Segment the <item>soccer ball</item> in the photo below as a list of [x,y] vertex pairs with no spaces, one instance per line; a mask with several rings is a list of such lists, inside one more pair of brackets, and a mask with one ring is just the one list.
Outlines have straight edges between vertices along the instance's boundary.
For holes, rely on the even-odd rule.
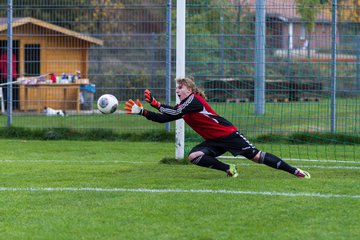
[[116,97],[110,94],[104,94],[99,98],[97,102],[97,106],[100,112],[104,114],[109,114],[114,113],[117,109],[118,105],[118,101]]

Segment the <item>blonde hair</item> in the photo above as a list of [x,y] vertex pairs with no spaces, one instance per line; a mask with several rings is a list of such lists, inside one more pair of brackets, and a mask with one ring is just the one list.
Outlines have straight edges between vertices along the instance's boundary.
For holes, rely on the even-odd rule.
[[196,85],[193,79],[184,77],[186,78],[181,78],[175,79],[177,84],[181,86],[185,86],[193,91],[192,92],[192,93],[200,95],[204,100],[207,100],[207,98],[204,91],[196,86]]

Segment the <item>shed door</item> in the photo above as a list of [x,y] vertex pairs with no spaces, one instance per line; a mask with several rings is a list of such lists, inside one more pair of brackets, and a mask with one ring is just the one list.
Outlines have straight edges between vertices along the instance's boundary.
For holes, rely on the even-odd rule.
[[39,76],[40,74],[40,44],[25,44],[25,76]]
[[[19,73],[19,49],[20,49],[19,45],[20,45],[18,40],[14,40],[13,43],[13,54],[15,54],[16,60],[16,72]],[[0,54],[3,53],[7,53],[7,40],[0,40]],[[0,74],[1,76],[1,72]],[[14,59],[13,60],[14,62]]]

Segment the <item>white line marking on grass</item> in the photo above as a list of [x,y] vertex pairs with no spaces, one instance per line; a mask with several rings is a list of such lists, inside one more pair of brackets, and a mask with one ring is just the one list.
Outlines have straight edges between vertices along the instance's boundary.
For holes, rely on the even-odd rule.
[[312,168],[329,169],[345,169],[356,170],[360,170],[360,167],[354,166],[327,166],[311,165],[300,165],[297,167]]
[[289,161],[293,161],[306,162],[310,162],[327,163],[345,163],[356,164],[360,164],[360,161],[352,161],[348,160],[350,161],[344,160],[324,160],[308,159],[304,159],[288,158],[284,158],[284,160]]
[[[312,165],[297,165],[297,167],[312,168],[329,169],[345,169],[356,170],[360,170],[360,167],[356,166],[330,166]],[[241,163],[239,164],[235,164],[238,166],[259,166],[259,165],[260,164],[250,163]],[[264,166],[267,167],[264,165],[260,165],[260,166]]]
[[130,161],[112,160],[97,160],[91,161],[93,160],[88,161],[84,160],[83,161],[77,160],[0,160],[0,163],[81,163],[85,164],[102,163],[120,163],[139,164],[144,164],[145,162],[134,161]]
[[[329,163],[343,163],[356,164],[360,164],[360,161],[355,161],[337,160],[331,160],[333,159],[326,160],[308,159],[290,158],[281,158],[287,161],[291,161],[308,162],[312,162]],[[217,158],[234,159],[246,159],[245,157],[239,156],[233,157],[235,156],[221,156]]]
[[360,161],[354,161],[338,160],[330,160],[332,159],[327,160],[323,160],[309,159],[293,158],[285,158],[283,159],[287,161],[291,161],[308,162],[316,162],[323,163],[321,162],[328,163],[347,163],[356,164],[360,164]]
[[40,191],[46,191],[53,192],[60,191],[82,192],[80,191],[91,192],[126,192],[149,193],[199,193],[222,194],[245,195],[268,195],[273,196],[296,197],[308,197],[331,198],[353,198],[357,199],[360,198],[360,195],[335,194],[311,193],[297,193],[275,192],[264,192],[250,191],[228,190],[223,190],[201,189],[156,189],[134,188],[102,188],[80,187],[79,188],[73,187],[62,188],[60,187],[32,187],[18,188],[0,187],[0,191],[27,191],[31,192]]

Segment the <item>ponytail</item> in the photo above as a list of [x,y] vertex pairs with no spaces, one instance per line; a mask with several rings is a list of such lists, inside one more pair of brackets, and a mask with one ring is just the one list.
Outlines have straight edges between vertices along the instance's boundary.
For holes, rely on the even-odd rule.
[[197,87],[193,79],[189,78],[178,78],[177,80],[176,78],[176,83],[180,85],[183,85],[192,90],[192,93],[200,95],[204,100],[207,100],[207,98],[204,91],[201,89]]
[[201,89],[197,87],[195,87],[195,92],[194,93],[199,95],[205,100],[207,100],[207,98],[204,91]]

